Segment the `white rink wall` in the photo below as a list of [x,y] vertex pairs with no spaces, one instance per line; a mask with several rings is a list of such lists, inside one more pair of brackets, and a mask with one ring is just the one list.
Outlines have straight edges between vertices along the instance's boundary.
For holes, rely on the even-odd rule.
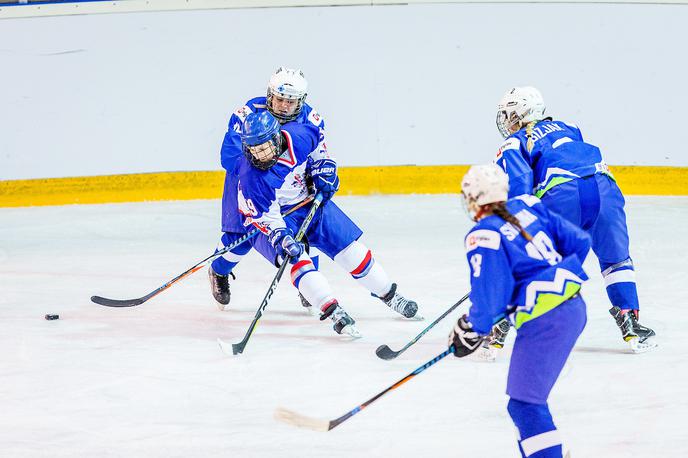
[[0,180],[147,172],[210,170],[219,169],[219,149],[230,112],[251,97],[263,94],[268,77],[280,64],[302,68],[310,82],[309,101],[325,116],[330,147],[344,166],[466,164],[490,160],[501,141],[494,124],[496,102],[511,85],[533,84],[543,91],[551,115],[578,123],[589,141],[601,146],[610,164],[687,166],[688,156],[679,143],[686,122],[679,109],[688,105],[684,82],[688,67],[684,58],[688,35],[688,6],[660,4],[580,4],[512,3],[488,4],[427,4],[407,5],[193,10],[0,19]]

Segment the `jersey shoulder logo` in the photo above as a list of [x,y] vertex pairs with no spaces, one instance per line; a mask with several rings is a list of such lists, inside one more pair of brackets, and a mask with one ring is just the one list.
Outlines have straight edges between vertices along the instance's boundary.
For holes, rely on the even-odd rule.
[[322,118],[319,113],[314,110],[312,110],[308,116],[308,120],[314,125],[319,127],[322,122]]
[[252,113],[252,110],[246,105],[244,105],[236,110],[233,114],[239,117],[242,122],[245,120],[248,115],[248,114]]
[[497,161],[502,156],[505,151],[510,150],[514,150],[518,151],[520,148],[520,142],[516,137],[512,137],[503,142],[498,151],[497,156]]
[[479,247],[482,247],[494,250],[498,250],[500,248],[501,238],[499,233],[493,230],[479,229],[468,234],[465,241],[465,245],[467,253]]

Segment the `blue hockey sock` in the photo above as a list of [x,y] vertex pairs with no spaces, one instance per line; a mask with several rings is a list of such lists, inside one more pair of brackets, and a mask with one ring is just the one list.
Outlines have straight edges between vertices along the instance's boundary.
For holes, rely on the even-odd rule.
[[602,265],[602,272],[605,282],[608,296],[612,305],[619,307],[621,309],[630,309],[639,310],[639,305],[635,277],[634,267],[631,258],[614,264]]
[[554,424],[550,413],[547,404],[536,404],[510,399],[507,408],[510,415],[519,432],[520,438],[518,442],[522,457],[541,458],[562,458],[562,447],[560,435]]
[[[214,260],[211,265],[212,269],[219,275],[228,275],[240,261],[252,248],[250,243],[245,242]],[[223,233],[219,244],[214,253],[216,253],[245,235],[240,233]]]

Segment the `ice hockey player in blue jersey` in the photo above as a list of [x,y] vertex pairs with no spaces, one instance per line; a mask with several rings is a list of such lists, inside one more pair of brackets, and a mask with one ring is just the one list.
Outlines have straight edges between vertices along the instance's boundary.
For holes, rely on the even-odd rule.
[[601,154],[599,148],[584,141],[578,126],[544,117],[545,105],[540,91],[531,87],[517,87],[508,91],[499,103],[496,124],[505,140],[498,152],[496,162],[508,173],[510,186],[509,197],[530,193],[542,199],[542,203],[550,210],[556,212],[587,232],[592,237],[592,249],[598,258],[601,271],[605,281],[608,296],[612,305],[610,312],[621,331],[622,337],[634,352],[642,352],[656,346],[652,338],[655,332],[639,323],[639,304],[635,278],[634,265],[629,252],[629,239],[624,208],[624,198]]
[[522,457],[539,458],[562,458],[562,443],[547,404],[549,394],[586,323],[586,306],[580,295],[581,284],[587,279],[582,263],[590,248],[590,239],[587,234],[560,216],[547,210],[537,197],[526,194],[507,200],[509,185],[508,176],[495,164],[472,166],[462,180],[462,196],[470,216],[476,223],[464,240],[470,275],[471,289],[470,296],[471,306],[467,314],[461,316],[449,335],[449,345],[454,345],[454,356],[463,357],[476,351],[487,338],[494,324],[506,317],[517,330],[507,378],[508,411],[519,433],[518,445]]
[[[221,150],[221,163],[226,172],[222,205],[222,236],[216,252],[245,235],[245,230],[237,205],[237,177],[235,169],[238,159],[242,157],[241,127],[248,114],[268,111],[276,117],[280,123],[295,122],[313,125],[321,130],[320,142],[324,144],[324,122],[321,115],[305,102],[307,94],[307,82],[301,70],[281,67],[270,78],[267,89],[267,96],[253,98],[231,115]],[[227,310],[230,299],[229,277],[238,263],[251,249],[251,243],[244,243],[214,261],[208,271],[212,293],[220,310]],[[302,304],[310,311],[310,304],[302,298]],[[317,267],[318,256],[314,252],[312,258]]]
[[307,205],[286,216],[281,215],[309,197],[308,177],[312,178],[312,185],[324,198],[305,235],[309,247],[318,249],[344,269],[360,284],[396,312],[409,319],[423,319],[416,303],[403,297],[369,249],[358,240],[363,232],[331,199],[339,187],[336,162],[329,155],[321,141],[321,132],[313,124],[290,122],[282,125],[267,111],[247,114],[242,127],[243,156],[237,163],[239,210],[243,216],[245,226],[256,226],[262,233],[252,240],[252,245],[270,262],[276,265],[290,255],[291,264],[291,279],[293,284],[308,301],[321,311],[320,320],[330,318],[337,333],[356,337],[360,335],[355,327],[355,322],[339,304],[326,278],[317,269],[303,243],[294,240],[294,236],[309,210]]

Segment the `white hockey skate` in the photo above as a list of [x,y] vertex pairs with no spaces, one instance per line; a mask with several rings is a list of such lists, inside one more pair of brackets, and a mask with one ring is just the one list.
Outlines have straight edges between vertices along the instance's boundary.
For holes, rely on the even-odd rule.
[[407,299],[397,292],[397,284],[393,283],[389,292],[383,297],[375,296],[380,299],[393,310],[401,315],[405,318],[412,320],[421,321],[425,319],[423,315],[419,311],[417,303],[414,301]]
[[322,314],[320,318],[321,321],[330,318],[333,322],[333,328],[339,335],[347,335],[353,338],[360,338],[362,335],[355,326],[355,322],[342,307],[341,308],[336,300],[329,304],[329,305]]

